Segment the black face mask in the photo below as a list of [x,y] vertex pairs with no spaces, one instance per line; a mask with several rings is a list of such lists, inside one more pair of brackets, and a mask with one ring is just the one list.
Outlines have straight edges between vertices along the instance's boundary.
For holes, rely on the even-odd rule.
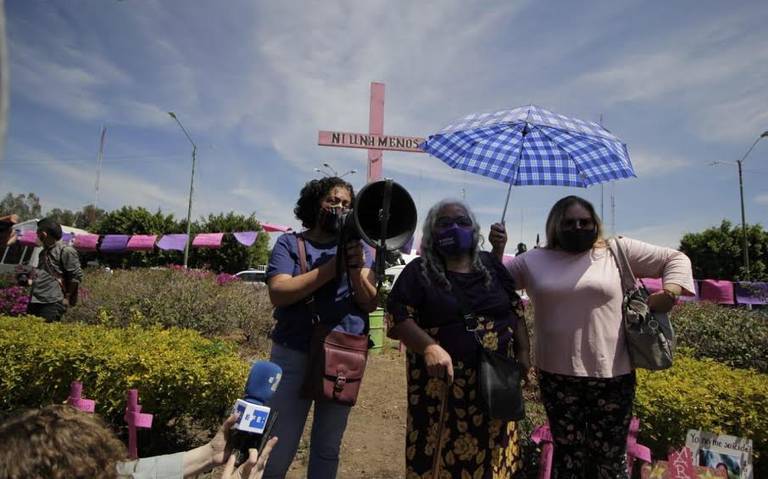
[[584,230],[580,229],[561,231],[558,237],[561,249],[571,253],[581,253],[591,249],[593,246],[597,238],[597,228],[590,230]]
[[342,208],[332,208],[328,209],[324,208],[320,208],[318,216],[317,223],[321,230],[328,233],[334,234],[338,233],[339,228],[340,218],[342,216],[343,212]]

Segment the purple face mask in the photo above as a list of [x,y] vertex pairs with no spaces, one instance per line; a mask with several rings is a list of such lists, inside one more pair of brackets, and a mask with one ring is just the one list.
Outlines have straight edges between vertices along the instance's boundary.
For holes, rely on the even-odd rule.
[[460,227],[454,224],[453,226],[443,229],[436,235],[435,242],[436,249],[444,256],[457,256],[468,252],[472,248],[473,236],[473,229]]

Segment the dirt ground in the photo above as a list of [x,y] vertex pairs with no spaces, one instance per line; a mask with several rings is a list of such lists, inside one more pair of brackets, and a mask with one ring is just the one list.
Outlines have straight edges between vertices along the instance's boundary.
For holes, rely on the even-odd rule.
[[[405,463],[406,382],[405,367],[405,353],[399,353],[395,348],[378,354],[374,354],[370,356],[357,404],[353,407],[343,441],[338,475],[338,479],[360,479],[399,478],[404,477]],[[308,456],[309,427],[312,419],[308,419],[298,453],[288,474],[287,479],[305,479]]]

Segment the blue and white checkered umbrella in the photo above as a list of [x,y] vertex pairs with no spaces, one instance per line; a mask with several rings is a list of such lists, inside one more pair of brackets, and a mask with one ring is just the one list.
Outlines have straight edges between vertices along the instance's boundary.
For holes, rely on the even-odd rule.
[[421,145],[424,150],[452,167],[488,177],[513,185],[549,185],[585,187],[623,178],[636,177],[625,144],[599,124],[568,117],[531,105],[497,112],[471,114],[454,122],[430,137]]

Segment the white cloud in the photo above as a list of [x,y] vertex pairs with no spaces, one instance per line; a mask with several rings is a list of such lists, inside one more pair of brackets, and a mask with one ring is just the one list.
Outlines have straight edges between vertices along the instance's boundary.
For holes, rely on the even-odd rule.
[[763,205],[768,205],[768,193],[764,194],[763,194],[755,196],[753,201],[756,203]]
[[631,152],[631,160],[638,177],[647,177],[665,175],[677,170],[691,166],[693,162],[687,159],[642,151],[634,152]]

